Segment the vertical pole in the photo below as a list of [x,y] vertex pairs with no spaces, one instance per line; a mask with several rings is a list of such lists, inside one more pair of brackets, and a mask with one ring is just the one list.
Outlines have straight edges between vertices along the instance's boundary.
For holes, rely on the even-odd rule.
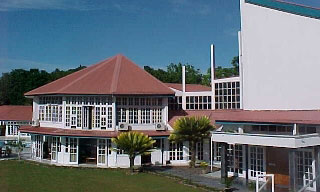
[[293,135],[297,135],[298,133],[297,124],[294,124],[293,127]]
[[221,179],[225,179],[224,180],[228,177],[227,166],[228,163],[227,160],[228,162],[227,157],[227,143],[221,143]]
[[249,179],[248,181],[249,175],[249,149],[248,145],[245,145],[245,150],[244,154],[245,152],[245,156],[244,160],[245,158],[245,163],[246,177],[246,183],[248,183]]
[[274,178],[274,174],[271,175],[272,183],[272,192],[276,191],[275,190],[275,185]]
[[212,138],[211,136],[210,143],[210,147],[211,145],[210,150],[210,169],[212,173],[213,170],[213,146],[212,142],[213,144]]
[[213,44],[211,44],[211,52],[210,56],[211,72],[211,83],[212,97],[211,101],[212,103],[211,108],[214,109],[215,109],[215,86],[214,82],[215,76],[215,48]]
[[186,73],[185,75],[186,71],[186,67],[184,66],[182,66],[182,91],[185,92],[186,92]]
[[297,185],[296,182],[296,178],[297,176],[296,171],[297,173],[296,166],[296,149],[289,149],[289,175],[290,183],[289,181],[290,186],[290,190],[295,191],[297,190],[296,185]]
[[315,146],[314,150],[315,166],[315,176],[313,177],[317,177],[317,178],[314,184],[316,187],[316,191],[320,191],[320,176],[319,178],[320,172],[320,150],[319,146]]
[[259,192],[259,178],[257,174],[256,179],[256,192]]

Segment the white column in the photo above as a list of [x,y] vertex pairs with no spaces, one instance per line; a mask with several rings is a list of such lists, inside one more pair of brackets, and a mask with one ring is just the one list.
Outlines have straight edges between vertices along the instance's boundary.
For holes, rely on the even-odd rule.
[[242,54],[242,36],[241,31],[238,32],[238,36],[239,52],[239,70],[240,86],[240,109],[243,109],[243,71]]
[[39,101],[39,97],[37,96],[36,95],[33,99],[33,113],[32,120],[34,121],[39,119],[39,111],[38,107]]
[[215,86],[214,82],[215,76],[215,48],[213,44],[211,44],[211,52],[210,56],[211,55],[210,59],[211,61],[210,60],[211,66],[211,88],[212,92],[211,107],[213,109],[215,109]]
[[116,108],[116,98],[114,95],[112,98],[112,127],[114,131],[116,128],[116,115],[117,117],[116,111],[117,113]]
[[164,98],[162,99],[163,105],[164,107],[162,116],[163,122],[167,124],[168,122],[168,118],[169,120],[168,115],[168,98]]
[[182,66],[182,91],[185,92],[186,92],[186,73],[185,75],[186,67],[184,66]]
[[298,129],[297,124],[294,124],[293,127],[293,135],[297,135],[298,133]]

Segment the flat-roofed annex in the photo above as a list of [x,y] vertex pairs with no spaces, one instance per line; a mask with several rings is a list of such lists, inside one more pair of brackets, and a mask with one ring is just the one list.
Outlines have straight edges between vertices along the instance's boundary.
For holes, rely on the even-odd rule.
[[64,95],[68,94],[73,95],[77,94],[82,95],[86,94],[91,95],[103,95],[101,94],[110,95],[174,95],[174,92],[163,83],[155,78],[130,60],[126,57],[120,54],[116,55],[99,63],[93,65],[52,82],[40,87],[26,93],[25,96],[44,95],[49,95],[60,94]]

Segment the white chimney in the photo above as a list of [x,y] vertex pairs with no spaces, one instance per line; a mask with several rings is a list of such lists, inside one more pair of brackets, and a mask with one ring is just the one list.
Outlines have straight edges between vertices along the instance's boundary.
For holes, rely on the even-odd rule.
[[214,74],[215,70],[215,48],[213,44],[211,44],[211,60],[210,58],[211,62],[211,84],[213,94],[215,90],[214,82],[215,76],[215,72]]
[[182,91],[185,92],[186,92],[186,81],[185,70],[185,66],[182,66]]

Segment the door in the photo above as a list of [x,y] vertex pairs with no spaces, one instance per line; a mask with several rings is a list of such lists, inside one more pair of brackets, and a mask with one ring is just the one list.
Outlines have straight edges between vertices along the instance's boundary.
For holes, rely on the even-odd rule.
[[78,139],[76,138],[70,138],[70,164],[78,164]]
[[[262,175],[266,174],[265,167],[265,150],[263,147],[255,146],[249,146],[249,179],[256,179],[256,175]],[[265,182],[265,178],[261,180],[264,180]]]
[[288,165],[289,159],[289,150],[285,148],[277,148],[269,147],[267,148],[266,149],[266,168],[267,174],[274,174],[275,185],[276,184],[285,185],[289,185],[289,163]]
[[97,142],[97,151],[98,149],[97,157],[98,155],[97,160],[98,158],[97,164],[100,165],[105,165],[106,163],[107,156],[106,149],[106,139],[98,139]]
[[58,148],[57,150],[58,142],[58,137],[52,137],[51,150],[51,161],[56,162],[57,162],[57,152]]
[[228,147],[227,156],[228,154],[228,174],[232,176],[244,177],[244,164],[245,166],[244,159],[244,146],[242,145],[234,144],[236,145],[229,144]]
[[310,182],[312,182],[315,177],[315,164],[313,151],[305,149],[306,150],[301,150],[297,151],[297,163],[298,185],[303,186],[307,185],[310,183],[312,184],[310,185],[311,186],[306,189],[309,190],[315,191],[315,183],[312,183]]

